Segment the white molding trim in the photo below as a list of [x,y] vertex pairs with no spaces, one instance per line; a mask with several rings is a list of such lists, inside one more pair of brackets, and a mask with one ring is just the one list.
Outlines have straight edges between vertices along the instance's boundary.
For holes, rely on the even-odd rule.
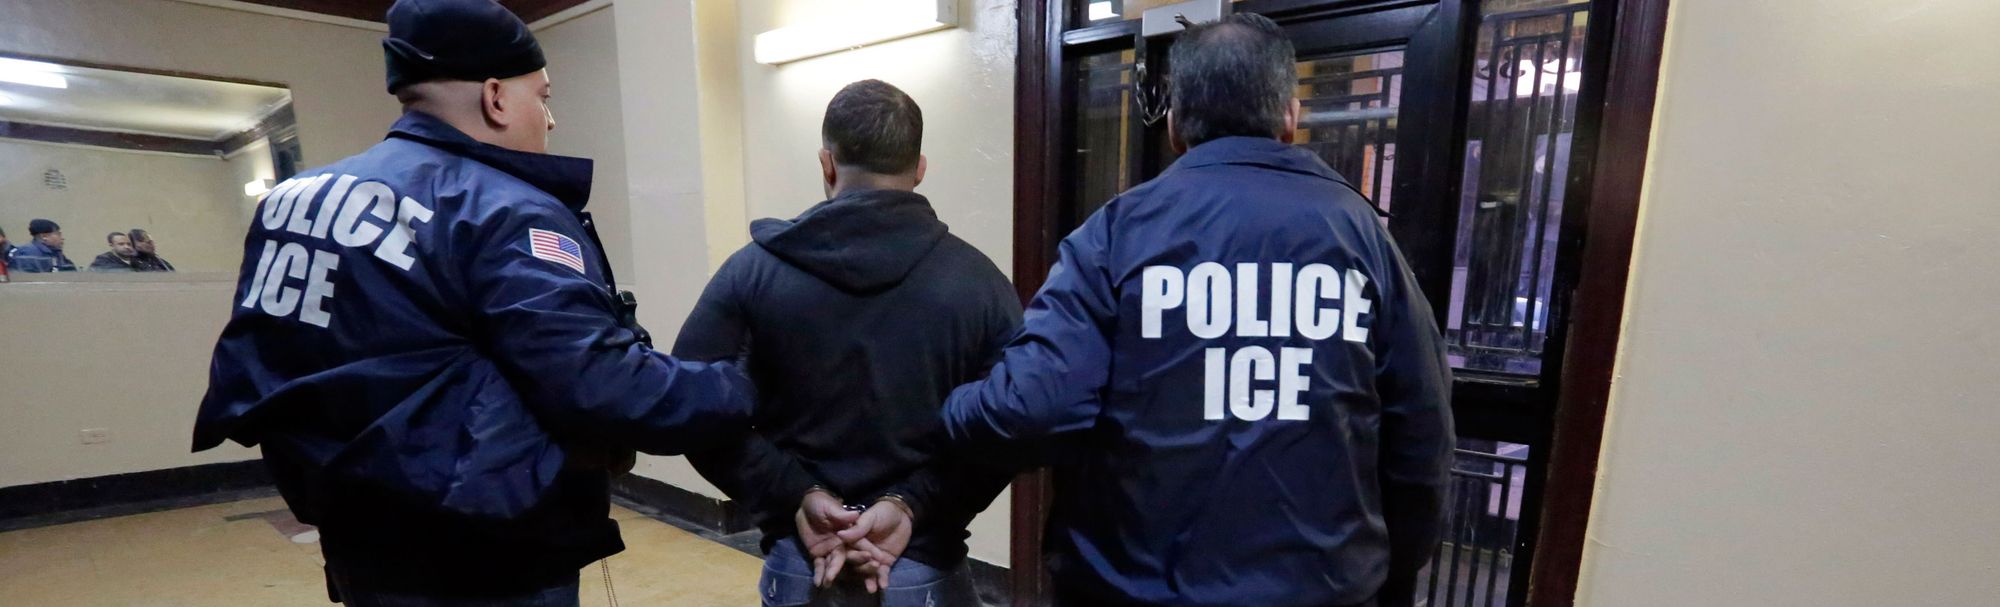
[[537,32],[555,26],[613,5],[614,0],[589,0],[583,3],[561,11],[529,24],[530,31]]
[[173,1],[222,9],[253,13],[322,23],[379,32],[388,32],[387,24],[292,9],[281,8],[234,0],[171,0]]

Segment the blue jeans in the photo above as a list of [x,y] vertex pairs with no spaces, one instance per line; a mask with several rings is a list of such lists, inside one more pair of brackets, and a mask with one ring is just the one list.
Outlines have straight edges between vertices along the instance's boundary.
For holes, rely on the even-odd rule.
[[759,586],[764,607],[797,607],[809,605],[815,607],[875,606],[884,607],[975,607],[980,604],[968,570],[963,564],[951,571],[942,571],[911,559],[899,559],[890,571],[889,587],[878,594],[869,594],[859,580],[843,579],[830,588],[815,588],[812,583],[813,568],[795,537],[777,542],[767,557]]
[[331,580],[346,607],[579,607],[579,583],[573,580],[566,584],[512,596],[471,598],[426,596],[417,594],[382,592],[354,587],[351,581],[336,575]]

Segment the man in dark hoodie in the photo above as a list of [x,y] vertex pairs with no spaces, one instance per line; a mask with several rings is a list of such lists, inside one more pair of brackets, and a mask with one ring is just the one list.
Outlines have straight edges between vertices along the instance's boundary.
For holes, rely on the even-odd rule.
[[[754,433],[738,444],[689,456],[703,476],[751,508],[757,519],[767,560],[759,589],[766,605],[842,604],[929,605],[978,604],[964,567],[966,526],[1006,485],[1008,475],[958,460],[934,458],[925,436],[938,428],[939,405],[955,385],[983,376],[1020,324],[1021,307],[1009,281],[984,254],[948,232],[924,197],[912,191],[924,177],[921,112],[913,100],[891,85],[871,79],[849,85],[832,98],[823,123],[822,175],[829,198],[792,221],[765,219],[752,224],[753,243],[736,252],[716,273],[678,337],[673,355],[690,360],[723,360],[747,351],[747,370],[759,390]],[[865,513],[846,510],[847,504],[867,505]],[[842,568],[858,575],[840,578]]]

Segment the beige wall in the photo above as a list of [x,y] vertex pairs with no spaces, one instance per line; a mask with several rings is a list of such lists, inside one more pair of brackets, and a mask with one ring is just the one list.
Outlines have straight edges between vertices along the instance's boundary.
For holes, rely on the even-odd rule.
[[622,280],[633,280],[633,266],[624,130],[614,6],[598,10],[535,32],[547,58],[554,93],[550,102],[558,125],[551,135],[551,153],[594,159],[595,175],[589,206],[615,273]]
[[[244,208],[252,201],[242,194],[243,179],[232,182],[238,165],[250,161],[243,154],[228,162],[214,157],[142,152],[0,139],[0,227],[11,228],[10,237],[24,244],[28,239],[28,223],[31,218],[49,218],[64,228],[66,254],[83,267],[108,248],[103,237],[109,232],[140,228],[147,229],[161,248],[160,254],[183,271],[234,271],[240,262],[242,235],[248,224]],[[42,176],[49,168],[62,172],[68,185],[62,191],[45,187]]]
[[[232,285],[224,282],[182,283],[0,284],[0,357],[0,385],[5,387],[0,414],[0,487],[254,458],[257,452],[231,444],[200,454],[188,454],[196,408],[207,384],[208,355],[228,316]],[[93,445],[81,444],[81,429],[108,429],[111,441]]]
[[2000,259],[1992,244],[2000,229],[2000,120],[1996,120],[2000,3],[1839,0],[1814,3],[1675,1],[1628,309],[1578,604],[1596,607],[1990,605],[2000,593],[2000,487],[1989,480],[2000,457],[2000,330],[1989,320],[2000,290]]
[[[702,143],[704,128],[697,88],[688,84],[698,81],[694,1],[675,2],[631,2],[617,5],[616,29],[622,106],[627,109],[624,119],[630,210],[634,274],[621,285],[635,292],[641,302],[639,316],[661,347],[669,347],[708,277]],[[640,456],[634,472],[714,497],[721,493],[700,478],[682,458]]]
[[[0,285],[0,360],[0,421],[0,486],[158,469],[255,457],[255,451],[233,447],[199,454],[187,453],[195,411],[205,388],[207,359],[227,314],[231,283],[212,279],[170,283]],[[283,83],[292,89],[307,165],[325,164],[372,146],[400,112],[383,90],[379,32],[162,0],[7,0],[0,26],[0,52]],[[180,264],[190,243],[161,233],[163,255]],[[84,428],[109,428],[111,443],[81,446],[77,433]],[[92,250],[101,234],[74,233],[77,250]],[[241,181],[224,198],[234,201],[241,197]],[[226,163],[212,161],[220,178]],[[50,322],[18,322],[39,317]]]
[[750,48],[755,34],[789,24],[865,13],[866,0],[764,0],[738,3],[742,11],[740,35],[745,115],[743,134],[749,217],[792,217],[825,198],[816,155],[821,146],[820,127],[825,105],[840,88],[859,79],[880,79],[904,89],[924,110],[928,175],[919,192],[929,196],[944,223],[1011,273],[1013,91],[1016,45],[1015,2],[994,0],[963,0],[960,5],[962,27],[774,67],[752,63]]

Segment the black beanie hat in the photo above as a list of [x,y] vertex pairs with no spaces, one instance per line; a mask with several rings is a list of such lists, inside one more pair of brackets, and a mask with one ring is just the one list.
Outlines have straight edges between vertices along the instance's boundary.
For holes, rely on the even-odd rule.
[[519,17],[493,0],[397,0],[387,13],[389,36],[383,40],[387,77],[387,89],[392,94],[404,86],[434,80],[482,81],[491,78],[505,79],[527,74],[546,67],[546,60],[536,39]]
[[51,220],[38,218],[31,221],[29,231],[32,236],[39,236],[43,234],[57,232],[61,230],[60,226]]

